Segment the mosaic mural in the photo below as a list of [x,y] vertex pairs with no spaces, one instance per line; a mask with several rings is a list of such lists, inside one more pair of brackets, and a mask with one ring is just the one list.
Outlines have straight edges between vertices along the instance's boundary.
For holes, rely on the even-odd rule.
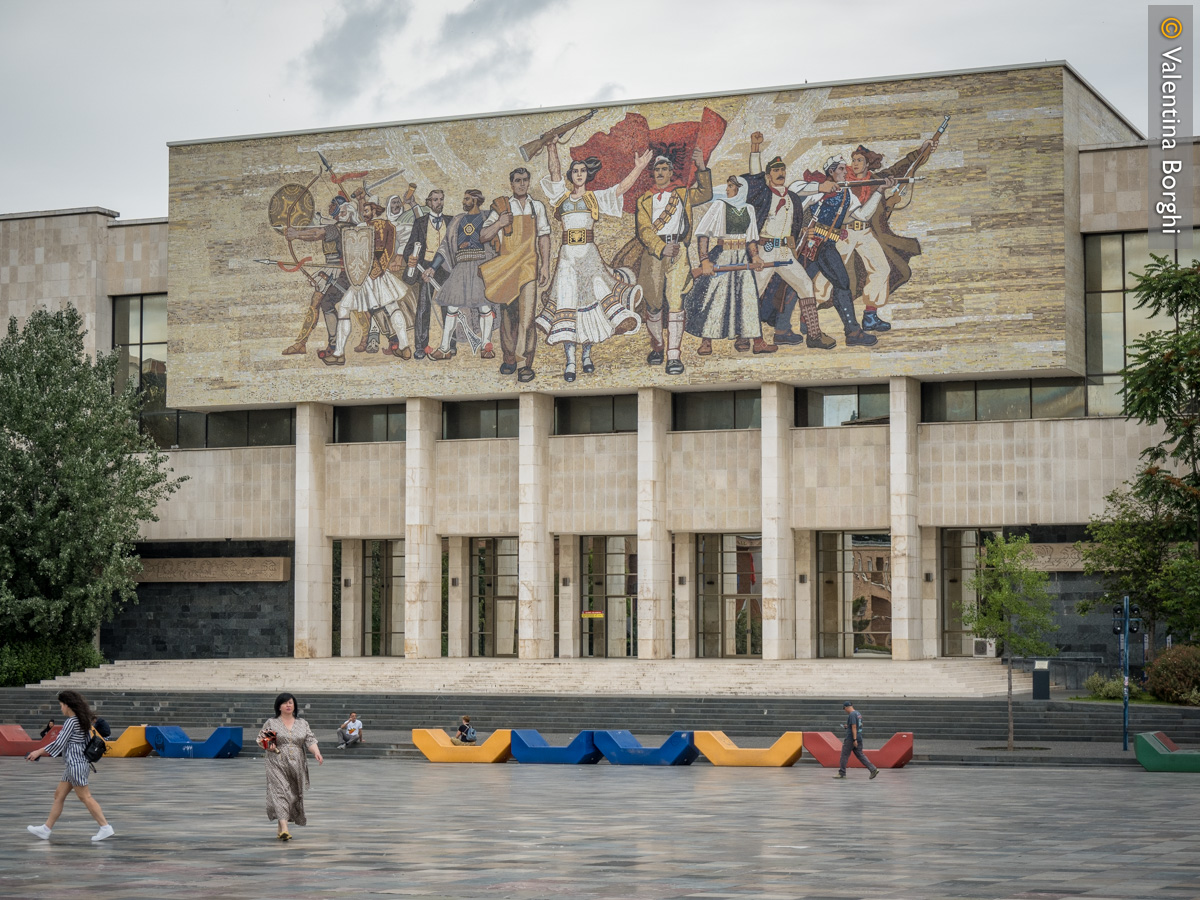
[[171,147],[170,267],[171,405],[192,407],[313,400],[339,402],[420,395],[486,395],[519,389],[603,391],[641,386],[729,385],[747,381],[1037,370],[1064,365],[1063,70],[1046,68],[839,86],[178,145]]

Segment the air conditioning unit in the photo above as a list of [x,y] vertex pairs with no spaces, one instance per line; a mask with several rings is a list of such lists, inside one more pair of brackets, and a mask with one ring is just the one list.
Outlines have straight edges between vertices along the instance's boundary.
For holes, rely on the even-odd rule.
[[973,658],[995,658],[997,654],[997,650],[996,641],[976,637],[973,641]]

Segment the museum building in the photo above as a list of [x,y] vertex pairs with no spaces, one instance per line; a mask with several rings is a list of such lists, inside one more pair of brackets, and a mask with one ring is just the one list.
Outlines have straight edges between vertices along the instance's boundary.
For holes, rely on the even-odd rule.
[[[1062,61],[1043,64],[554,110],[171,144],[169,218],[131,221],[97,207],[0,215],[0,310],[23,321],[34,308],[73,305],[85,316],[88,353],[117,352],[146,397],[142,423],[187,480],[143,530],[140,599],[102,629],[101,648],[110,659],[360,656],[570,658],[934,658],[995,654],[962,628],[960,610],[985,537],[992,532],[1029,533],[1056,595],[1062,657],[1085,668],[1113,661],[1107,618],[1075,615],[1074,602],[1096,591],[1073,546],[1157,435],[1121,417],[1118,390],[1127,345],[1156,324],[1133,306],[1132,276],[1148,262],[1147,149],[1141,133]],[[1191,233],[1180,238],[1179,259],[1196,254]]]

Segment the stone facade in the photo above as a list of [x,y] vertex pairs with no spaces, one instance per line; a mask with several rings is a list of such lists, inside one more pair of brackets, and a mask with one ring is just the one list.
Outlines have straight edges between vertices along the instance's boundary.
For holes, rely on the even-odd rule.
[[[460,341],[456,357],[436,362],[349,351],[345,366],[326,366],[314,355],[325,326],[319,322],[306,354],[284,354],[312,298],[311,284],[260,259],[286,259],[288,247],[264,216],[282,185],[313,177],[312,149],[322,144],[340,169],[384,175],[401,168],[420,188],[445,187],[448,211],[458,209],[458,188],[480,186],[489,198],[502,194],[514,147],[576,113],[550,112],[173,146],[169,220],[122,223],[102,208],[0,217],[0,311],[23,318],[36,306],[77,305],[89,326],[90,352],[111,346],[112,297],[169,291],[170,405],[195,410],[295,407],[295,446],[170,451],[172,469],[189,479],[142,529],[146,556],[285,556],[294,562],[286,583],[141,584],[140,601],[102,631],[102,648],[115,658],[364,654],[363,540],[404,541],[403,596],[391,596],[406,657],[470,656],[482,601],[475,538],[511,538],[520,549],[514,600],[517,653],[527,659],[580,655],[586,567],[581,536],[622,536],[632,541],[624,590],[636,599],[637,655],[649,659],[702,656],[704,573],[697,548],[722,536],[762,550],[737,553],[722,574],[740,609],[760,608],[760,656],[772,660],[820,656],[823,579],[832,578],[825,536],[884,534],[893,657],[920,660],[941,653],[941,530],[1030,525],[1041,543],[1071,543],[1111,490],[1132,473],[1155,431],[1112,418],[923,423],[920,388],[926,381],[1083,375],[1084,349],[1082,233],[1145,228],[1144,153],[1129,125],[1064,66],[1048,65],[601,108],[571,146],[644,116],[649,129],[719,116],[725,126],[708,159],[716,181],[747,171],[751,132],[766,132],[765,160],[780,153],[790,180],[863,141],[894,163],[952,117],[911,204],[892,214],[895,232],[920,240],[910,279],[883,308],[893,325],[874,348],[846,346],[842,324],[831,308],[817,314],[837,348],[780,343],[775,353],[752,353],[720,339],[702,356],[694,334],[683,338],[682,375],[647,364],[647,325],[592,346],[594,370],[565,381],[561,346],[540,347],[533,381],[519,381]],[[1106,615],[1074,616],[1074,605],[1098,586],[1079,572],[1052,571],[1066,679],[1116,661]],[[890,416],[847,427],[795,427],[796,390],[888,384]],[[693,389],[759,391],[760,427],[676,430],[675,394]],[[499,398],[519,400],[518,438],[442,440],[442,402]],[[636,431],[555,436],[555,401],[584,396],[637,396]],[[384,403],[405,406],[404,441],[332,444],[334,407]],[[593,237],[605,262],[629,264],[634,215],[597,220]],[[341,581],[340,647],[333,647],[334,577]],[[293,248],[319,257],[319,245],[297,239]],[[333,542],[341,541],[341,569],[333,572]],[[242,298],[237,317],[228,316],[230,295]],[[533,161],[535,192],[546,162]]]

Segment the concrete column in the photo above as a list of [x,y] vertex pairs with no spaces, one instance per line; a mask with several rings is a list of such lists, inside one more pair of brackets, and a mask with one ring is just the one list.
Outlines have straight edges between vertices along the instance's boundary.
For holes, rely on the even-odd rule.
[[441,402],[427,398],[410,398],[406,406],[405,582],[405,656],[409,658],[433,658],[441,655],[440,612],[441,584],[441,542],[434,529],[436,464],[436,441],[440,435]]
[[451,536],[448,539],[448,566],[449,570],[448,599],[448,657],[466,657],[470,655],[470,610],[471,606],[470,581],[469,537]]
[[671,398],[669,392],[654,388],[640,388],[638,394],[638,466],[637,479],[638,557],[638,658],[661,659],[670,657],[671,599],[671,547],[666,521],[667,434],[671,417]]
[[519,546],[519,563],[518,656],[524,659],[545,659],[554,657],[554,631],[553,538],[548,526],[549,488],[549,440],[553,427],[554,402],[551,395],[524,391],[520,396],[518,484]]
[[675,599],[674,622],[675,647],[673,655],[677,658],[695,658],[697,654],[696,629],[696,606],[697,586],[695,534],[678,532],[673,535],[675,583],[673,587]]
[[918,659],[924,657],[921,568],[921,534],[918,524],[918,464],[917,429],[920,419],[920,384],[916,379],[894,376],[890,381],[890,505],[892,624],[892,654],[894,659]]
[[761,458],[762,560],[763,575],[762,592],[762,650],[764,659],[791,659],[796,657],[795,583],[795,549],[791,526],[791,430],[794,419],[794,390],[789,384],[765,383],[761,387]]
[[559,564],[558,568],[559,588],[559,621],[558,654],[560,658],[578,658],[581,652],[581,625],[580,542],[580,535],[560,534],[559,539]]
[[325,449],[332,426],[332,410],[329,406],[313,403],[303,403],[296,406],[295,489],[295,549],[294,656],[298,658],[323,658],[332,656],[332,543],[325,534]]
[[[815,659],[818,654],[818,621],[817,598],[820,585],[817,567],[817,533],[812,531],[796,531],[794,541],[794,556],[797,575],[795,593],[796,659]],[[804,575],[805,583],[799,583],[799,575]]]
[[342,540],[341,571],[341,657],[358,657],[362,655],[363,639],[363,592],[362,577],[363,573],[362,540]]

